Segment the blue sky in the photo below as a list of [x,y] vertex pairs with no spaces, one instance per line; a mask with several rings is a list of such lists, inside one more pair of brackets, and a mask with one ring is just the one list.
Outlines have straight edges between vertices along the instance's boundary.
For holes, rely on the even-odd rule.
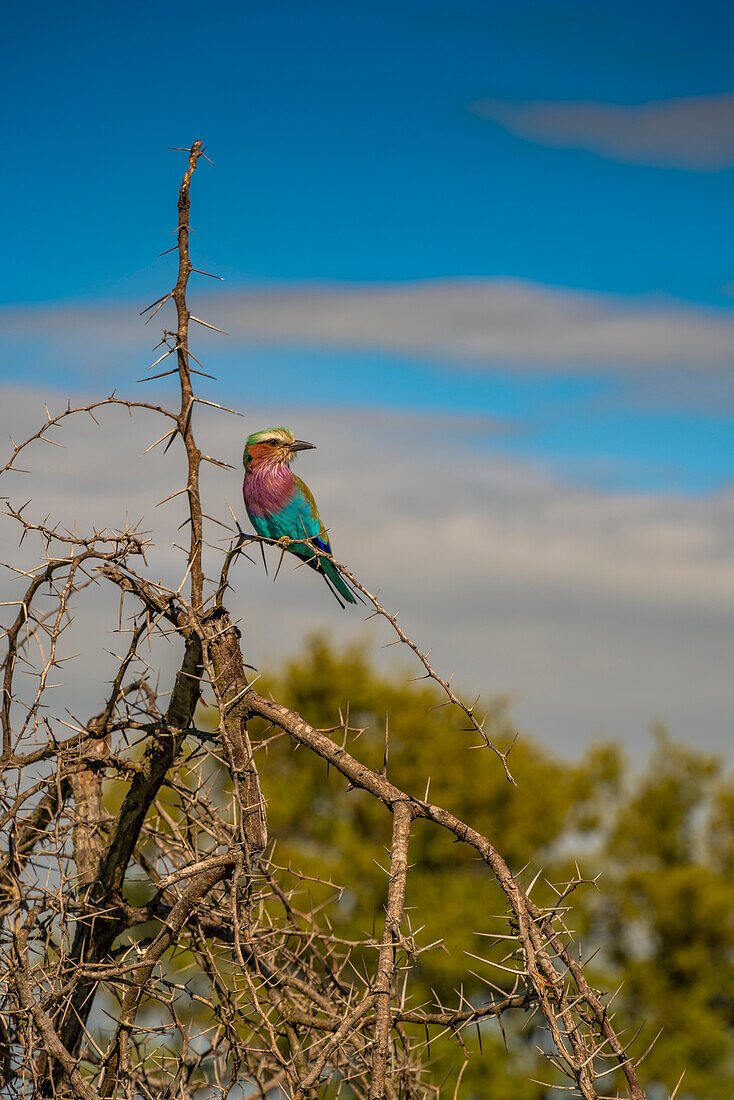
[[[4,69],[12,110],[6,113],[5,185],[14,200],[8,242],[15,263],[3,273],[3,296],[23,302],[157,289],[161,271],[149,264],[168,219],[169,190],[180,164],[165,148],[203,135],[217,164],[196,217],[203,251],[231,279],[296,279],[385,280],[497,274],[623,293],[654,293],[725,306],[721,288],[734,277],[731,206],[734,172],[677,171],[615,163],[581,150],[557,150],[522,141],[469,110],[482,99],[633,103],[731,91],[732,13],[727,4],[574,3],[406,2],[359,5],[338,2],[195,5],[182,4],[33,4],[6,12]],[[59,239],[49,241],[49,218]]]
[[[204,137],[217,167],[195,182],[195,247],[201,266],[225,275],[229,289],[320,281],[355,284],[420,280],[512,278],[666,304],[692,303],[731,318],[734,314],[734,158],[715,169],[628,162],[584,148],[527,139],[477,110],[477,104],[569,103],[633,105],[689,97],[715,97],[731,91],[732,13],[722,4],[482,2],[218,4],[206,10],[185,0],[180,4],[38,4],[10,9],[5,18],[6,148],[3,182],[9,210],[0,291],[6,303],[121,301],[133,309],[157,295],[171,272],[171,258],[154,259],[170,240],[172,192],[182,161],[166,147]],[[364,401],[392,408],[507,418],[495,445],[542,459],[573,479],[686,492],[706,491],[726,483],[733,471],[731,405],[723,413],[720,395],[687,415],[691,386],[679,398],[662,383],[659,402],[636,403],[630,379],[590,364],[583,377],[558,367],[540,380],[530,367],[521,375],[489,357],[480,375],[447,358],[442,364],[342,347],[340,360],[323,351],[323,370],[313,369],[320,346],[277,347],[268,353],[269,383],[291,399],[354,407]],[[234,347],[211,360],[216,374],[239,397],[242,353]],[[44,372],[59,374],[47,356]]]
[[[202,396],[239,408],[247,418],[210,434],[218,455],[236,464],[245,432],[283,420],[319,446],[303,463],[343,559],[401,609],[445,669],[458,668],[477,688],[510,692],[527,727],[565,749],[603,733],[637,743],[647,721],[656,717],[716,748],[728,743],[731,717],[730,618],[734,602],[734,15],[726,3],[448,2],[191,3],[12,4],[3,21],[3,263],[0,267],[0,420],[5,431],[33,430],[41,402],[118,392],[171,397],[170,381],[135,387],[154,359],[165,310],[145,329],[138,313],[172,284],[175,219],[174,200],[185,157],[167,149],[202,137],[216,166],[202,163],[193,182],[193,252],[197,265],[226,279],[191,279],[191,309],[231,333],[194,332],[195,350],[217,381],[200,380]],[[82,449],[41,456],[41,505],[81,519],[148,514],[147,488],[164,497],[176,454],[151,452],[143,475],[128,472],[152,437],[111,418],[102,436],[84,437]],[[254,661],[282,657],[282,623],[294,644],[313,625],[358,634],[362,620],[338,619],[300,572],[269,587],[255,571],[245,576]],[[238,497],[237,475],[225,475],[217,489],[214,511]]]

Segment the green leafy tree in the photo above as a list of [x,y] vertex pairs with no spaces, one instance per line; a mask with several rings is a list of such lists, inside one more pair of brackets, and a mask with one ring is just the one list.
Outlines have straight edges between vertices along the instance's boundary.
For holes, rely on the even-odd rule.
[[593,932],[604,943],[611,973],[625,980],[619,1000],[630,1019],[645,1019],[662,1033],[643,1066],[649,1080],[670,1081],[685,1071],[685,1088],[690,1095],[712,1100],[728,1100],[734,1093],[734,878],[731,858],[734,851],[734,789],[723,775],[720,760],[674,743],[663,729],[656,729],[654,750],[644,772],[631,783],[603,834],[603,877],[598,898],[589,908]]
[[[556,758],[523,734],[512,751],[517,789],[506,782],[488,753],[474,750],[460,720],[431,688],[407,684],[405,677],[386,676],[369,665],[361,646],[338,652],[321,637],[313,637],[304,653],[267,681],[267,688],[319,728],[334,726],[349,706],[349,725],[358,730],[362,758],[379,770],[384,764],[387,726],[387,776],[404,789],[430,788],[430,795],[498,842],[516,873],[527,865],[526,881],[543,869],[532,894],[548,904],[554,895],[547,882],[562,883],[573,877],[576,858],[597,881],[578,892],[574,925],[600,950],[595,961],[598,983],[610,990],[624,983],[616,1002],[630,1021],[647,1019],[646,1035],[664,1029],[641,1069],[644,1080],[668,1091],[686,1069],[684,1094],[704,1100],[724,1100],[733,1094],[734,975],[732,968],[734,893],[734,789],[724,781],[720,761],[675,744],[663,730],[656,731],[652,754],[643,773],[632,776],[620,750],[611,745],[593,747],[575,764]],[[281,862],[290,862],[331,884],[349,883],[331,917],[344,936],[372,934],[374,915],[386,902],[386,877],[374,853],[389,846],[389,832],[378,807],[341,782],[325,783],[326,764],[281,739],[268,748],[267,804]],[[488,968],[475,959],[468,974],[466,961],[472,954],[501,961],[503,950],[488,950],[489,932],[503,931],[499,892],[496,911],[489,908],[479,865],[441,835],[422,828],[413,840],[407,904],[425,925],[418,939],[425,944],[440,941],[442,947],[421,954],[411,979],[414,999],[449,998],[460,988],[469,1002],[483,995]],[[522,1023],[501,1030],[494,1020],[465,1035],[466,1044],[496,1051],[489,1057],[471,1060],[462,1079],[463,1095],[541,1098],[549,1091],[531,1078],[549,1076],[535,1047],[544,1041],[529,1014]],[[433,1043],[433,1075],[454,1081],[461,1066],[454,1043],[438,1040]],[[505,704],[498,700],[491,709],[491,737],[500,744],[515,735]],[[319,904],[334,894],[333,886],[311,884]],[[511,985],[498,969],[491,979],[503,990]]]

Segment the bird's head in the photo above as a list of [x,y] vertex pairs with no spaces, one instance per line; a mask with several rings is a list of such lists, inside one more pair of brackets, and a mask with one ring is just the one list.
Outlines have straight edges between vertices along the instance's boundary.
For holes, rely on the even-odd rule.
[[289,464],[296,453],[301,450],[313,449],[315,445],[301,440],[297,440],[291,431],[284,427],[276,427],[259,431],[252,434],[247,439],[243,456],[243,462],[246,470],[250,463],[266,462],[276,464],[280,463]]

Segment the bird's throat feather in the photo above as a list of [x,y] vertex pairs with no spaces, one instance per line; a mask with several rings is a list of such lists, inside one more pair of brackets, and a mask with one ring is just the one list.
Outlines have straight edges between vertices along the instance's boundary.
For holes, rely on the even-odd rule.
[[248,512],[251,516],[263,518],[277,514],[285,509],[292,499],[296,491],[296,481],[287,463],[262,461],[252,463],[247,469],[243,487],[245,501]]

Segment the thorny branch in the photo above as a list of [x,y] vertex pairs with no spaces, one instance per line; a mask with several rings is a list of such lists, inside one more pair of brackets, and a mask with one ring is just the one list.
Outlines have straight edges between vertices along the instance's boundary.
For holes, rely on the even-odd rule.
[[[228,465],[198,450],[193,411],[200,399],[193,391],[191,359],[188,306],[190,185],[205,146],[192,144],[177,201],[177,283],[145,312],[154,316],[172,300],[177,322],[153,368],[174,353],[180,394],[178,411],[115,396],[51,416],[31,438],[16,444],[0,475],[15,475],[34,444],[62,445],[53,435],[71,418],[105,409],[162,417],[165,430],[148,448],[183,440],[189,540],[185,581],[173,588],[147,574],[146,553],[152,541],[136,529],[77,532],[32,516],[32,500],[4,508],[28,556],[36,545],[38,563],[14,568],[22,588],[4,636],[0,824],[8,842],[0,858],[0,969],[4,980],[0,1022],[0,1070],[4,1095],[185,1100],[234,1096],[311,1099],[325,1094],[368,1099],[439,1096],[430,1074],[430,1039],[450,1033],[462,1046],[465,1029],[518,1012],[545,1022],[556,1078],[587,1100],[600,1100],[610,1072],[632,1100],[643,1100],[635,1062],[615,1030],[609,997],[593,989],[575,956],[565,919],[567,895],[582,879],[568,883],[551,909],[536,906],[493,842],[446,809],[401,789],[349,751],[349,718],[328,736],[282,704],[256,692],[246,676],[240,634],[226,604],[231,565],[255,536],[241,535],[227,547],[216,587],[205,578],[200,462]],[[292,866],[279,866],[268,842],[266,807],[268,745],[278,736],[328,762],[327,784],[341,781],[385,807],[393,822],[382,934],[349,940],[334,930],[328,906],[338,904],[342,889]],[[474,851],[486,869],[479,890],[498,884],[504,897],[508,954],[483,960],[495,975],[471,1003],[460,993],[455,1004],[414,1002],[411,981],[423,954],[437,945],[422,942],[406,916],[411,831],[419,819]],[[51,677],[65,668],[68,627],[101,585],[121,598],[118,667],[87,720],[54,709]],[[508,752],[491,743],[484,718],[461,700],[373,594],[344,565],[334,564],[417,657],[426,673],[499,758],[509,780]],[[161,685],[150,646],[158,640],[178,645],[178,669],[170,685]],[[211,692],[217,717],[202,729],[199,706],[203,692]],[[315,904],[309,891],[316,884],[332,901]]]
[[425,670],[425,675],[413,679],[429,679],[438,684],[447,697],[448,701],[462,711],[471,723],[471,728],[481,736],[483,746],[492,750],[501,761],[507,780],[515,784],[508,765],[508,759],[515,740],[504,751],[492,743],[486,732],[487,713],[480,720],[475,714],[479,696],[469,706],[456,696],[451,687],[452,676],[446,681],[435,671],[429,662],[430,650],[426,654],[408,637],[397,622],[398,614],[389,612],[379,602],[376,594],[372,594],[345,566],[308,539],[294,540],[283,537],[277,540],[253,534],[240,537],[227,554],[220,579],[217,599],[228,583],[228,574],[232,562],[243,546],[249,543],[278,546],[283,552],[291,545],[306,545],[315,558],[328,558],[349,582],[353,588],[365,596],[374,609],[372,617],[377,616],[387,619],[397,636],[397,641],[404,644],[415,654]]
[[192,267],[189,254],[189,241],[190,183],[199,159],[203,154],[202,141],[196,141],[189,151],[189,165],[181,184],[178,200],[178,224],[177,229],[179,264],[177,281],[171,295],[175,303],[177,316],[176,348],[181,396],[181,405],[177,423],[178,431],[185,444],[188,466],[187,491],[191,524],[190,547],[191,603],[196,610],[200,609],[202,602],[203,580],[202,558],[203,538],[201,504],[199,488],[199,469],[202,456],[195,443],[192,420],[194,397],[190,375],[188,336],[189,312],[186,300],[186,291]]

